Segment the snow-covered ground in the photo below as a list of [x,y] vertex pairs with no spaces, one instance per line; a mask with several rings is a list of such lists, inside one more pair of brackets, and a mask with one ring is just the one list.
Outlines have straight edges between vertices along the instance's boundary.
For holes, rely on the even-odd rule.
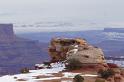
[[[97,75],[87,74],[82,75],[81,73],[75,73],[69,72],[65,72],[61,73],[64,75],[62,77],[58,76],[57,77],[55,76],[54,78],[53,73],[58,73],[63,70],[65,69],[65,65],[61,63],[53,63],[52,66],[52,68],[48,69],[33,70],[30,70],[30,73],[24,74],[10,75],[8,75],[0,77],[0,82],[18,82],[17,79],[22,79],[26,81],[24,82],[34,82],[46,80],[63,79],[61,78],[73,78],[75,75],[80,74],[83,76],[97,77]],[[42,78],[36,79],[36,76],[43,76],[41,75],[45,76],[49,76],[45,78]],[[60,81],[63,82],[72,82],[70,81]]]
[[103,32],[103,34],[105,37],[105,39],[111,40],[115,40],[124,41],[124,33],[114,32]]
[[[52,73],[57,73],[63,70],[64,70],[65,67],[64,64],[62,64],[54,63],[53,65],[52,63],[52,68],[50,69],[46,69],[34,70],[30,70],[30,73],[24,74],[10,75],[8,75],[0,77],[0,82],[16,82],[17,79],[20,79],[26,80],[28,82],[35,82],[37,80],[42,80],[55,79],[59,79],[60,77],[44,78],[45,79],[41,78],[43,79],[35,79],[34,75],[35,76],[41,75],[48,76],[52,76]],[[16,77],[18,78],[16,79],[13,78]]]
[[107,60],[108,63],[112,63],[116,64],[121,67],[124,67],[124,61],[120,61],[114,60],[116,61],[111,60]]

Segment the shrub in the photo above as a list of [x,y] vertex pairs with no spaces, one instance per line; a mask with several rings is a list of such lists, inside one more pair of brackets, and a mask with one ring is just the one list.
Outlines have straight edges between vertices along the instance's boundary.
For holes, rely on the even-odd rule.
[[51,62],[43,62],[43,64],[47,66],[47,68],[51,68]]
[[105,79],[99,78],[98,78],[94,81],[97,82],[105,82]]
[[19,71],[22,73],[29,73],[29,69],[27,68],[23,68]]
[[84,82],[84,78],[82,76],[78,75],[77,75],[73,78],[73,82]]
[[82,67],[82,63],[78,60],[74,59],[71,59],[67,60],[66,68],[70,70],[73,70],[78,69]]
[[114,75],[115,73],[112,69],[102,70],[102,69],[98,71],[98,73],[101,77],[102,78],[107,79],[109,77]]

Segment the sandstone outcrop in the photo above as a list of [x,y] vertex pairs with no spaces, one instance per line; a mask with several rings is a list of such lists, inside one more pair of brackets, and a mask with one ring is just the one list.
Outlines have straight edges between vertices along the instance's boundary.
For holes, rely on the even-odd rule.
[[80,61],[81,63],[86,64],[106,64],[106,63],[102,49],[101,49],[97,47],[95,47],[87,43],[88,42],[84,39],[78,38],[73,39],[71,38],[72,39],[68,38],[54,38],[53,40],[52,38],[49,49],[49,53],[53,61],[65,60],[65,59],[69,60],[70,59],[76,59]]
[[67,52],[73,49],[75,48],[73,47],[78,47],[75,45],[85,46],[87,44],[85,40],[79,38],[75,39],[63,38],[53,38],[50,43],[49,49],[49,53],[53,61],[65,60],[66,58]]
[[[104,63],[102,64],[106,63],[103,52],[100,48],[96,48],[92,46],[87,46],[87,48],[86,49],[78,50],[77,52],[73,53],[67,53],[67,58],[66,56],[67,60],[70,59],[74,59],[72,58],[79,60],[80,62],[85,64],[86,62],[86,64],[89,63],[89,64],[92,63],[96,64],[100,63]],[[80,47],[79,46],[79,48],[80,48]]]

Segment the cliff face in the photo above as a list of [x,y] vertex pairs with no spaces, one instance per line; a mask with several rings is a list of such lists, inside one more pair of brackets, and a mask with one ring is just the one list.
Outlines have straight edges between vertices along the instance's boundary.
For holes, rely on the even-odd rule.
[[5,42],[3,43],[8,42],[10,42],[14,41],[14,37],[15,37],[13,30],[13,25],[11,24],[0,24],[0,42]]
[[19,37],[14,34],[13,29],[13,25],[11,24],[0,24],[0,61],[1,59],[0,64],[0,66],[15,65],[22,64],[22,65],[26,64],[30,65],[31,64],[39,63],[41,62],[43,58],[42,57],[42,52],[38,41],[34,41],[22,38]]
[[65,38],[54,38],[56,39],[52,39],[51,42],[49,49],[50,56],[51,56],[53,61],[65,60],[65,59],[69,60],[70,59],[76,59],[80,61],[80,62],[86,64],[84,63],[89,64],[87,63],[91,64],[94,63],[92,64],[106,63],[103,52],[100,48],[95,47],[87,43],[87,41],[83,39],[77,38],[73,39]]

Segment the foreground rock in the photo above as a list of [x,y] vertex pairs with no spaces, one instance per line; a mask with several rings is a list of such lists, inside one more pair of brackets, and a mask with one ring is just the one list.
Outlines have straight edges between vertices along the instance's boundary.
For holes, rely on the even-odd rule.
[[[91,46],[87,46],[85,50],[85,47],[84,50],[82,47],[78,47],[78,48],[77,52],[71,52],[69,51],[68,55],[67,53],[67,60],[71,59],[75,59],[81,61],[79,62],[86,64],[84,63],[89,64],[105,64],[106,63],[103,52],[100,48],[98,48]],[[81,50],[78,49],[82,48]]]
[[93,65],[97,64],[102,65],[106,65],[106,60],[105,62],[104,54],[102,50],[103,49],[101,49],[97,47],[95,47],[87,43],[88,42],[84,39],[78,38],[73,39],[71,38],[55,38],[53,39],[52,39],[50,44],[49,51],[50,55],[52,59],[52,61],[57,61],[66,60],[75,59],[79,61],[83,64],[87,64],[85,65],[92,64],[90,65],[94,64]]
[[87,44],[85,40],[79,38],[75,39],[63,38],[55,38],[51,40],[49,48],[49,53],[52,59],[52,61],[54,61],[65,60],[66,58],[67,52],[77,47],[78,49],[78,45],[83,46],[85,46]]

